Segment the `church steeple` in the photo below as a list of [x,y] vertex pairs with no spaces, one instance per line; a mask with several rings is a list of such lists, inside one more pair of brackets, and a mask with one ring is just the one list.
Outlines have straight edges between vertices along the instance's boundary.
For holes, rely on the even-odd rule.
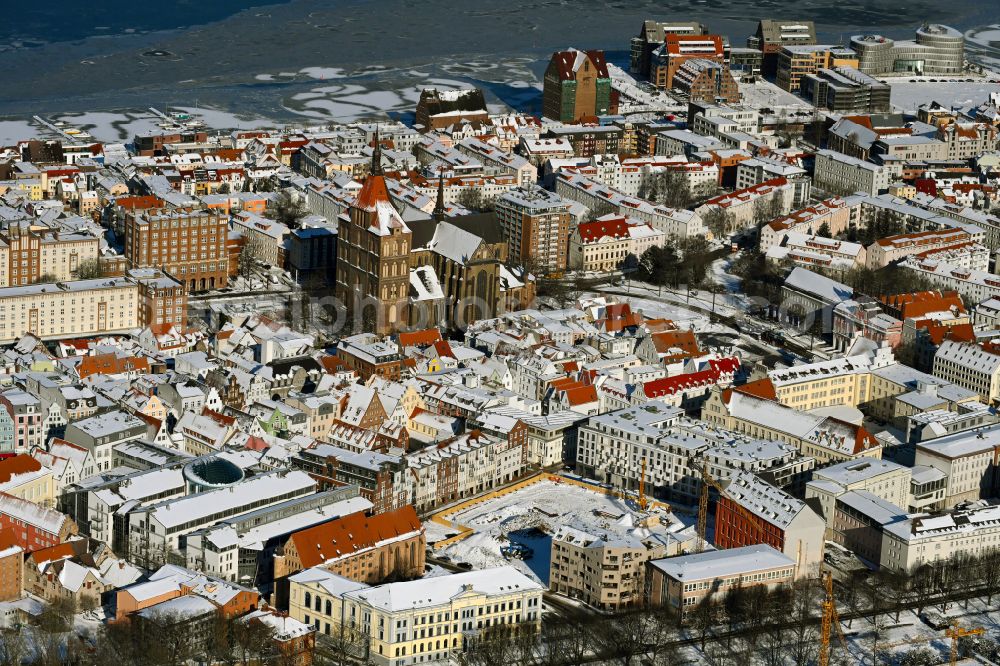
[[442,166],[439,170],[439,180],[436,204],[432,216],[436,222],[443,222],[446,216],[446,210],[444,198],[444,185],[443,181],[444,177],[444,170]]
[[374,136],[374,146],[369,174],[372,176],[379,176],[383,175],[381,159],[381,150],[378,125],[376,125]]

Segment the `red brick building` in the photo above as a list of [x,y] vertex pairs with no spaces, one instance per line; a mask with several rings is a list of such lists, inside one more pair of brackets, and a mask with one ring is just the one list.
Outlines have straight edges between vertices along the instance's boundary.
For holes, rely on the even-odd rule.
[[0,535],[29,553],[36,550],[49,547],[63,542],[69,537],[78,533],[77,525],[64,513],[0,492]]
[[229,270],[229,257],[227,252],[228,222],[225,216],[215,211],[200,211],[173,209],[152,209],[128,214],[125,221],[125,256],[130,268],[159,267],[187,286],[189,291],[201,291],[224,287],[228,284]]
[[0,602],[16,600],[23,596],[23,550],[16,542],[13,537],[13,532],[3,531],[0,534]]
[[651,82],[659,88],[671,89],[675,87],[674,77],[681,68],[688,60],[701,59],[712,61],[721,64],[725,63],[724,45],[723,38],[718,35],[690,35],[666,34],[663,46],[657,49],[654,53],[650,77]]

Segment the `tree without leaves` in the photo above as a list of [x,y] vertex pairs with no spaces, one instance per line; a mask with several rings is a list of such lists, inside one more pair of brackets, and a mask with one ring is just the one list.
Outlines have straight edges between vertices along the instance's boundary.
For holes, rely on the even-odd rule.
[[702,220],[705,225],[712,233],[715,238],[722,239],[730,235],[732,232],[734,224],[734,218],[731,212],[726,209],[718,207],[713,207],[702,215]]
[[100,263],[98,259],[88,259],[79,264],[76,271],[76,278],[80,280],[91,279],[96,279],[102,277],[103,273]]
[[308,210],[302,197],[291,190],[280,191],[277,196],[269,202],[264,215],[292,229],[298,228],[300,220],[308,214]]

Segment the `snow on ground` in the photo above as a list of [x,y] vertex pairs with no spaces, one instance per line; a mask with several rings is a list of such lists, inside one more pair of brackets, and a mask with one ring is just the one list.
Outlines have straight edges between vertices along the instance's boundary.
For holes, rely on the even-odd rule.
[[[551,542],[549,536],[560,526],[569,525],[594,533],[605,533],[610,529],[616,529],[615,522],[619,516],[636,515],[623,501],[598,491],[569,484],[543,480],[513,492],[483,502],[448,517],[452,522],[470,527],[475,534],[438,551],[458,562],[466,562],[479,569],[511,564],[532,578],[547,585]],[[530,546],[534,551],[533,557],[527,560],[505,560],[499,549],[511,540]],[[681,522],[671,514],[665,514],[670,522]],[[598,510],[612,517],[594,515]]]
[[0,121],[0,145],[4,146],[16,144],[19,140],[36,138],[40,135],[36,127],[27,121],[15,120],[9,120],[7,121]]
[[935,101],[946,107],[964,107],[982,104],[988,100],[989,93],[1000,91],[997,81],[979,78],[971,82],[965,81],[932,81],[927,77],[919,79],[902,78],[898,79],[890,78],[884,79],[891,87],[891,104],[899,111],[914,113],[920,105]]
[[800,110],[811,111],[814,107],[803,99],[762,78],[758,77],[753,83],[740,81],[738,85],[741,94],[742,104],[760,109],[769,108],[775,111],[788,110]]

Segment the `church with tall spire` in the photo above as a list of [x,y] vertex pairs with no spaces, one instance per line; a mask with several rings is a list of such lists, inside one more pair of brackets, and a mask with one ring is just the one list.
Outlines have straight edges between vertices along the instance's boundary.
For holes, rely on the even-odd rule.
[[391,201],[383,170],[380,137],[376,127],[369,174],[348,213],[340,218],[338,228],[336,280],[336,296],[346,308],[350,319],[361,324],[364,330],[384,335],[405,328],[409,323],[409,292],[410,270],[409,262],[413,235]]

